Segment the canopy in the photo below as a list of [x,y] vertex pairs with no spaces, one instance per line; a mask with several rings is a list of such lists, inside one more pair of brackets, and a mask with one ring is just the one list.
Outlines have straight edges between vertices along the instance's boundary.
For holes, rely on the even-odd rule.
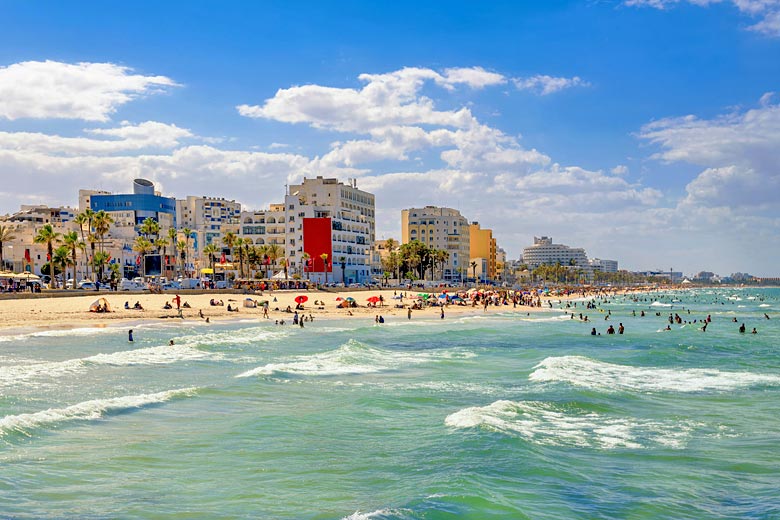
[[211,268],[201,268],[200,270],[201,274],[213,274],[214,272],[215,271]]
[[308,299],[308,297],[304,295],[298,295],[300,296],[296,296],[296,297],[294,300],[296,303],[301,304],[307,301]]
[[108,302],[105,298],[99,298],[90,305],[89,310],[91,312],[99,312],[102,308],[102,312],[111,312],[111,308]]
[[286,278],[285,275],[284,271],[282,270],[272,276],[272,279],[275,280],[283,280]]

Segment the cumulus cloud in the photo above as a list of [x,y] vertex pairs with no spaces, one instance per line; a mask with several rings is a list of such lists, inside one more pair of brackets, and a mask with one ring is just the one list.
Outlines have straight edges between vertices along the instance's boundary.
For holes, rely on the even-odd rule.
[[732,4],[743,14],[760,19],[757,23],[749,27],[749,29],[769,36],[780,37],[780,0],[626,0],[625,4],[631,6],[645,6],[660,9],[664,9],[670,6],[684,2],[703,7],[724,2]]
[[130,68],[109,63],[81,63],[71,64],[47,60],[43,62],[37,61],[20,62],[6,67],[0,67],[0,117],[11,120],[23,118],[46,119],[50,118],[77,119],[92,121],[106,121],[121,106],[139,96],[153,93],[178,85],[168,77],[133,74]]
[[661,151],[653,156],[666,162],[683,162],[706,167],[686,188],[688,195],[684,202],[691,204],[726,206],[737,208],[753,208],[780,199],[780,171],[776,168],[780,161],[780,105],[771,104],[771,98],[763,95],[759,107],[743,111],[737,111],[708,120],[691,116],[663,119],[646,125],[638,136],[660,147]]
[[581,86],[589,86],[589,83],[576,76],[571,78],[561,77],[554,77],[547,75],[537,75],[525,78],[514,78],[512,81],[516,88],[520,90],[527,90],[539,93],[541,95],[547,95],[569,88]]

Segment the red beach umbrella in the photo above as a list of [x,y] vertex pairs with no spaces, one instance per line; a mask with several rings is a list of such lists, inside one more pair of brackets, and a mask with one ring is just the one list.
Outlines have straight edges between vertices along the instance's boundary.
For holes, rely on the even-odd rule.
[[372,303],[376,303],[380,301],[380,298],[377,296],[372,296],[368,298],[367,297],[367,301]]
[[296,303],[301,304],[307,301],[308,299],[308,297],[304,295],[298,295],[294,300]]

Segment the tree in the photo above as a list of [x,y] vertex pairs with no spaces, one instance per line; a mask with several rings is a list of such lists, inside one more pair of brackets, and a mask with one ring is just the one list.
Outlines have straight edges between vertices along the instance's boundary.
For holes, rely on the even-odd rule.
[[277,259],[283,256],[283,250],[279,245],[275,244],[270,244],[266,246],[266,254],[268,255],[269,265],[272,272],[276,264]]
[[[61,245],[53,251],[50,264],[53,264],[56,272],[57,268],[63,273],[63,279],[67,280],[67,267],[73,265],[74,267],[74,285],[75,283],[75,264],[70,255],[70,248],[66,245]],[[67,286],[63,285],[63,289]]]
[[[93,223],[96,235],[98,240],[100,252],[104,253],[104,239],[114,221],[110,214],[103,210],[101,210],[93,215]],[[93,264],[100,266],[98,278],[98,282],[102,281],[103,275],[103,266],[106,262],[95,262],[93,258]]]
[[102,282],[102,275],[104,266],[108,263],[110,256],[107,252],[103,251],[97,251],[93,256],[92,263],[94,270],[93,272],[98,272],[100,275],[100,279]]
[[[60,242],[60,233],[56,232],[51,224],[44,224],[38,231],[37,235],[34,238],[34,243],[42,244],[46,244],[47,248],[47,259],[50,263],[53,258],[53,244]],[[50,269],[51,277],[51,284],[53,288],[56,288],[57,282],[52,269]]]
[[73,272],[74,288],[77,281],[76,267],[77,265],[77,256],[76,249],[83,249],[85,246],[84,242],[79,241],[79,236],[76,231],[72,231],[64,234],[63,239],[64,244],[70,252],[71,256],[71,262],[74,267]]
[[342,271],[342,284],[343,282],[346,287],[345,272],[346,263],[346,259],[344,256],[340,256],[342,257],[339,257],[339,261]]
[[167,277],[167,261],[166,263],[167,255],[167,246],[169,245],[169,241],[165,238],[158,238],[154,241],[154,245],[158,253],[162,251],[163,274]]
[[237,237],[233,242],[235,249],[236,247],[237,254],[239,261],[239,278],[244,278],[244,251],[243,246],[245,242],[245,238]]
[[210,265],[212,277],[212,283],[215,282],[214,262],[215,262],[214,254],[220,250],[214,243],[209,243],[204,247],[203,251],[207,256]]
[[171,245],[173,249],[174,267],[174,273],[177,269],[178,263],[177,259],[179,255],[176,255],[176,248],[177,244],[178,232],[174,227],[168,229],[167,235]]
[[176,249],[178,250],[181,261],[182,267],[180,271],[183,277],[186,277],[185,269],[186,261],[186,256],[187,244],[184,240],[176,242]]
[[0,270],[4,269],[4,265],[3,248],[5,242],[9,242],[15,239],[16,237],[12,232],[11,228],[4,225],[0,225]]
[[328,260],[329,256],[327,253],[323,253],[319,256],[323,261],[324,266],[325,278],[325,284],[329,283],[328,282]]
[[305,277],[308,281],[308,276],[307,274],[306,276],[308,263],[311,257],[309,253],[303,251],[302,256],[302,266]]
[[135,240],[133,246],[134,251],[138,252],[142,259],[142,276],[144,279],[146,275],[145,266],[146,268],[145,256],[154,250],[154,245],[149,239],[144,236],[138,236]]
[[183,258],[185,259],[184,266],[184,271],[187,272],[187,266],[186,259],[188,255],[189,257],[189,241],[191,237],[192,233],[191,229],[186,227],[182,229],[183,236],[184,234],[185,248],[188,254]]
[[[87,244],[87,239],[84,235],[84,226],[86,225],[88,234],[91,239],[92,235],[92,220],[95,213],[92,209],[88,208],[85,211],[80,213],[75,217],[74,222],[79,225],[81,235],[82,243]],[[85,260],[85,276],[89,279],[89,262]],[[94,241],[90,240],[91,251],[94,255]]]
[[473,276],[476,284],[476,274],[477,262],[475,261],[471,261],[469,265],[472,268]]

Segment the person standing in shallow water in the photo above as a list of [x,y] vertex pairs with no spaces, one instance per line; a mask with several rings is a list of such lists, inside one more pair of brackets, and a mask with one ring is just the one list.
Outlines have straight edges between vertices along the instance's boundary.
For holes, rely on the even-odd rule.
[[407,312],[407,316],[408,320],[411,320],[412,311],[410,307]]
[[128,332],[128,340],[129,342],[133,342],[134,341],[133,336],[133,331],[131,328]]

